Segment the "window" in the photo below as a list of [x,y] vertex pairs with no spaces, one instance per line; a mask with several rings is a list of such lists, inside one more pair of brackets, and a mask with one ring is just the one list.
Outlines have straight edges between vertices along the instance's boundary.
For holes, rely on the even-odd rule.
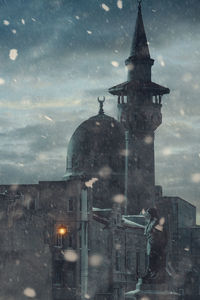
[[136,252],[136,274],[139,275],[140,269],[140,253],[138,252]]
[[69,237],[69,247],[72,247],[73,243],[73,238],[71,234]]
[[63,245],[63,235],[62,235],[58,233],[57,232],[56,239],[56,246],[58,247],[62,247]]
[[69,203],[68,209],[69,211],[73,211],[74,207],[74,198],[72,197],[69,198],[69,202],[68,205]]
[[119,250],[116,250],[116,271],[119,271],[120,269],[120,255]]
[[54,268],[53,272],[54,270],[53,283],[55,285],[59,285],[59,286],[63,284],[63,262],[61,261],[55,261],[54,264]]

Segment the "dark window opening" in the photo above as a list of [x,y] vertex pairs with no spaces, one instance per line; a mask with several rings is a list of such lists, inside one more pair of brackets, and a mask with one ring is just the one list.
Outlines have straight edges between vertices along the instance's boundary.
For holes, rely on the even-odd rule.
[[116,271],[119,271],[120,269],[120,255],[119,250],[116,250]]
[[74,207],[74,199],[73,198],[69,198],[69,211],[73,211]]
[[55,261],[54,265],[54,269],[53,284],[55,285],[59,285],[59,286],[63,284],[63,262],[61,261]]

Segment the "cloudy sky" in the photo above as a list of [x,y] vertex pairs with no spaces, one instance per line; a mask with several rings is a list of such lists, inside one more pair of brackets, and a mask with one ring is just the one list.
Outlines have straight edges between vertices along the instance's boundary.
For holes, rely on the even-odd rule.
[[[82,121],[97,113],[96,97],[105,95],[107,100],[105,110],[108,115],[116,116],[116,98],[106,92],[108,88],[127,79],[124,61],[128,56],[136,18],[137,8],[136,0],[35,0],[0,0],[0,184],[11,183],[35,183],[39,180],[60,180],[65,172],[65,162],[68,140],[75,129]],[[156,60],[153,69],[153,81],[170,88],[171,94],[164,97],[163,111],[163,122],[156,134],[156,182],[163,186],[164,195],[177,195],[197,205],[200,214],[200,149],[199,145],[200,121],[200,6],[199,0],[143,0],[142,10],[151,56]]]

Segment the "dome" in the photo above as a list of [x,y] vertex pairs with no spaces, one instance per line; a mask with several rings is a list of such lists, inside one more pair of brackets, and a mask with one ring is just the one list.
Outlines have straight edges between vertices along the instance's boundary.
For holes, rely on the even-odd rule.
[[107,115],[100,108],[99,114],[90,118],[82,123],[75,131],[71,138],[68,146],[67,161],[67,166],[65,178],[75,175],[86,175],[97,178],[102,170],[118,175],[124,171],[124,160],[123,151],[125,147],[124,129],[118,121]]

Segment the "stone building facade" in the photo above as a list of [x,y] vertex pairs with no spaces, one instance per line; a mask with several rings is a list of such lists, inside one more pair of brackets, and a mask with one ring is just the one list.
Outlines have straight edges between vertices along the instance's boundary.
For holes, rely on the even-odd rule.
[[50,181],[27,185],[0,185],[0,299],[17,300],[32,298],[39,300],[121,300],[125,299],[125,292],[134,289],[138,278],[146,271],[146,242],[144,236],[144,218],[140,211],[149,207],[157,207],[161,217],[165,217],[165,225],[169,234],[167,269],[172,279],[169,285],[181,294],[180,299],[198,300],[200,296],[200,227],[196,225],[196,208],[188,202],[178,197],[163,197],[161,187],[155,186],[154,155],[154,143],[155,131],[162,122],[161,107],[162,95],[169,93],[169,89],[159,85],[151,81],[151,68],[154,61],[150,55],[142,17],[141,7],[139,3],[135,31],[129,57],[126,61],[128,72],[128,80],[109,89],[110,93],[117,96],[118,106],[118,121],[103,112],[103,104],[101,99],[99,113],[82,123],[73,134],[68,147],[66,174],[61,181]]

